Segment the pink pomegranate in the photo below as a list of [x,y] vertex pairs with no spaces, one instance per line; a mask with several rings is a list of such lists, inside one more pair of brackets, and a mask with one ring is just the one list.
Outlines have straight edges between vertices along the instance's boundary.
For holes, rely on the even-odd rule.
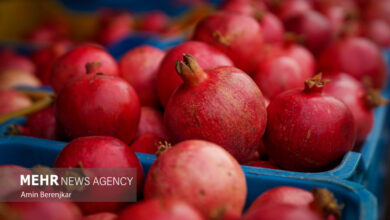
[[55,116],[54,107],[50,106],[35,113],[28,117],[27,121],[26,122],[26,127],[27,127],[29,131],[29,135],[40,138],[55,140],[59,140],[61,135],[61,132],[58,124],[57,123]]
[[121,77],[127,81],[133,86],[137,93],[140,99],[141,104],[145,106],[158,107],[160,103],[158,98],[156,86],[156,80],[160,64],[166,53],[152,46],[145,45],[137,47],[127,52],[121,59],[119,63],[119,69]]
[[197,26],[194,32],[193,39],[205,42],[217,48],[229,56],[237,67],[249,74],[251,74],[257,69],[258,62],[261,57],[259,53],[263,46],[263,36],[260,25],[258,23],[254,18],[241,14],[225,11],[223,12],[218,12],[200,21]]
[[58,42],[45,47],[33,53],[31,56],[32,61],[34,62],[37,68],[36,74],[41,81],[43,85],[50,85],[51,71],[53,67],[54,64],[59,57],[66,53],[69,47],[70,46],[68,42]]
[[130,206],[123,211],[119,215],[118,220],[136,219],[143,220],[149,219],[172,220],[184,220],[182,219],[191,220],[202,220],[204,219],[199,211],[195,209],[191,206],[185,202],[180,200],[169,198],[152,198],[154,199],[149,199]]
[[304,12],[312,10],[312,5],[310,1],[304,0],[285,0],[277,1],[267,0],[268,6],[277,16],[283,20],[285,20],[291,17],[299,14]]
[[[54,168],[75,168],[79,167],[86,168],[135,168],[137,171],[137,190],[140,191],[143,183],[143,169],[141,164],[134,152],[123,142],[118,139],[112,137],[98,136],[77,138],[64,147],[58,156],[54,164]],[[120,210],[127,203],[115,202],[82,202],[78,204],[86,215],[100,212],[115,212]],[[113,188],[113,193],[117,192]]]
[[26,108],[32,105],[33,103],[31,99],[26,95],[23,93],[17,91],[11,90],[0,90],[0,115],[2,115]]
[[140,21],[138,28],[143,31],[157,32],[161,32],[162,31],[168,26],[169,22],[169,18],[167,14],[166,14],[162,11],[152,11],[143,15]]
[[315,58],[311,52],[307,49],[304,47],[294,43],[286,43],[283,48],[283,51],[284,55],[291,57],[293,59],[299,64],[301,69],[306,77],[306,78],[310,78],[311,77],[315,74],[316,68],[316,62]]
[[58,95],[56,103],[56,116],[59,123],[64,129],[65,133],[71,138],[99,135],[116,137],[127,143],[133,140],[137,131],[140,115],[140,104],[136,93],[132,87],[124,80],[118,77],[110,75],[94,74],[89,74],[81,77],[66,84]]
[[366,90],[362,84],[351,76],[347,74],[340,73],[335,75],[331,76],[332,81],[324,86],[324,93],[333,96],[342,101],[348,106],[352,113],[354,117],[357,130],[357,137],[356,144],[359,145],[363,142],[371,130],[374,122],[374,115],[373,110],[374,108],[387,103],[387,101],[381,99],[379,94],[375,94],[375,92],[371,90]]
[[304,90],[299,89],[287,91],[273,98],[267,109],[268,115],[268,120],[267,129],[264,136],[264,142],[270,159],[283,169],[308,172],[311,171],[319,171],[328,168],[338,162],[345,153],[353,148],[356,138],[356,127],[352,113],[344,103],[333,97],[322,93],[322,89],[325,82],[321,80],[321,73],[313,78],[306,80]]
[[[32,174],[31,170],[28,169],[17,165],[0,165],[0,179],[4,181],[0,181],[0,187],[1,189],[0,194],[0,198],[4,199],[9,195],[11,195],[17,192],[23,188],[20,183],[20,175],[28,175]],[[0,210],[0,217],[2,216]]]
[[321,220],[325,218],[323,218],[315,212],[307,208],[296,206],[289,204],[284,204],[277,203],[266,206],[261,207],[253,211],[247,213],[241,220],[272,220],[276,219],[281,220],[291,220],[295,219],[304,220]]
[[166,141],[162,138],[153,134],[151,134],[147,133],[140,136],[130,145],[130,147],[134,152],[152,154],[156,154],[158,150],[158,146]]
[[184,53],[192,54],[193,56],[198,62],[201,67],[205,69],[217,66],[233,66],[232,61],[225,55],[214,48],[210,46],[205,43],[194,41],[188,41],[177,46],[171,49],[167,54],[163,60],[160,67],[157,77],[157,89],[159,97],[161,104],[165,107],[171,95],[176,89],[183,81],[177,74],[175,70],[175,60],[181,60]]
[[284,39],[285,30],[283,24],[278,17],[271,13],[268,12],[263,15],[259,15],[257,18],[261,27],[263,35],[264,41],[264,43],[273,44],[282,44],[282,43]]
[[141,109],[141,113],[140,120],[137,132],[136,137],[138,137],[144,134],[152,134],[162,138],[167,139],[166,129],[165,128],[163,122],[163,116],[161,112],[159,110],[148,107],[142,107]]
[[18,69],[5,69],[7,70],[3,70],[0,74],[0,90],[12,89],[12,88],[24,86],[31,87],[39,87],[41,84],[40,80],[34,75],[24,70]]
[[71,80],[87,74],[95,74],[101,72],[108,75],[119,75],[118,68],[117,64],[113,57],[109,54],[101,47],[96,45],[90,44],[85,44],[71,50],[58,59],[57,60],[53,67],[51,77],[51,85],[57,94],[67,82]]
[[324,16],[319,13],[315,11],[307,11],[299,14],[286,19],[284,23],[287,31],[293,32],[293,33],[297,34],[299,38],[303,40],[304,44],[315,54],[317,54],[323,50],[331,41],[332,37],[332,31],[330,22]]
[[68,202],[13,202],[11,203],[7,203],[2,205],[6,211],[7,215],[12,218],[12,216],[18,219],[29,220],[46,219],[69,220],[79,220],[82,216],[80,211],[77,206],[72,203]]
[[152,165],[147,176],[144,189],[144,195],[146,199],[155,198],[176,198],[188,203],[196,208],[208,219],[222,219],[226,216],[240,216],[244,206],[247,192],[245,176],[241,168],[238,163],[229,153],[219,146],[209,142],[197,140],[191,140],[182,142],[162,153]]
[[7,69],[15,69],[22,70],[29,73],[35,73],[36,69],[34,63],[26,57],[18,54],[15,51],[11,50],[3,49],[1,50],[0,51],[0,72],[1,72]]
[[372,40],[378,45],[382,47],[389,47],[390,45],[390,23],[388,23],[382,20],[373,20],[368,22],[364,25],[363,34],[363,35]]
[[118,218],[117,214],[112,213],[108,212],[101,212],[103,213],[98,213],[86,216],[83,217],[82,220],[116,220]]
[[383,88],[386,81],[386,66],[385,61],[379,48],[373,43],[367,39],[354,37],[345,37],[331,44],[321,55],[319,61],[319,69],[325,73],[340,72],[348,73],[363,83],[367,83],[376,88]]
[[260,142],[265,129],[267,118],[263,97],[261,92],[249,76],[240,70],[233,67],[219,67],[203,70],[192,55],[185,54],[182,61],[176,63],[176,70],[184,82],[171,97],[166,107],[164,115],[164,123],[169,135],[169,139],[175,143],[185,140],[192,139],[201,139],[213,142],[219,144],[232,154],[238,161],[243,162],[250,160],[257,148]]
[[134,23],[134,20],[131,14],[126,11],[110,10],[103,10],[102,14],[99,21],[99,28],[98,32],[96,36],[96,40],[103,45],[107,45],[115,43],[122,39],[132,32],[133,27]]

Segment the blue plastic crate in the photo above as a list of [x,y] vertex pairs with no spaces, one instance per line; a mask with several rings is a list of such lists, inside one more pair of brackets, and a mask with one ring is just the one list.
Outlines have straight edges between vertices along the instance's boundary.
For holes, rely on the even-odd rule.
[[[242,166],[247,180],[248,192],[246,208],[261,194],[267,190],[279,186],[293,186],[305,189],[310,190],[314,187],[320,187],[327,188],[334,193],[339,202],[345,205],[343,210],[342,219],[348,220],[353,219],[366,220],[377,219],[377,205],[376,198],[369,192],[359,185],[348,181],[332,179],[312,178],[298,177],[300,176],[285,177],[281,175],[259,172],[259,169],[246,166]],[[27,167],[31,167],[38,164],[49,166],[53,164],[58,154],[66,143],[60,142],[49,142],[32,138],[18,139],[2,137],[0,143],[0,164],[15,164]],[[146,173],[156,157],[153,155],[136,153],[141,162]]]

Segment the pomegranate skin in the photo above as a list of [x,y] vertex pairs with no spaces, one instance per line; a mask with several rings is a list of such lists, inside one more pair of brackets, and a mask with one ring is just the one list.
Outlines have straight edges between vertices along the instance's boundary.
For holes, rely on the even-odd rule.
[[162,105],[164,108],[167,104],[169,99],[172,94],[180,85],[183,81],[177,74],[175,70],[175,60],[181,60],[184,53],[191,54],[198,62],[201,67],[205,69],[217,66],[233,66],[233,63],[226,55],[212,47],[202,42],[192,41],[188,41],[173,48],[169,51],[161,63],[157,77],[157,89],[159,98]]
[[103,213],[99,213],[86,216],[83,217],[82,220],[113,220],[117,219],[118,216],[116,214],[108,212],[101,212]]
[[169,18],[167,14],[166,14],[162,11],[151,11],[142,16],[142,19],[140,20],[139,29],[143,31],[156,32],[160,32],[162,31],[168,26],[169,22]]
[[0,90],[3,90],[12,89],[16,87],[22,86],[33,87],[37,87],[41,86],[41,83],[39,79],[34,75],[30,73],[20,69],[7,69],[1,72],[0,73]]
[[276,187],[266,191],[262,194],[253,202],[249,208],[249,211],[255,210],[260,207],[272,204],[277,204],[279,203],[293,205],[308,208],[310,208],[310,205],[314,200],[313,194],[311,192],[296,187],[284,186]]
[[277,1],[267,0],[268,4],[268,7],[280,18],[284,21],[285,20],[291,17],[307,11],[312,10],[312,5],[310,1],[304,0],[287,0]]
[[283,47],[283,51],[284,55],[288,56],[294,59],[300,66],[301,70],[302,70],[304,75],[308,78],[312,77],[315,73],[317,67],[315,58],[313,54],[307,49],[304,47],[297,44],[287,44]]
[[374,106],[369,105],[366,100],[366,91],[363,85],[358,81],[352,77],[344,73],[340,73],[334,76],[331,76],[332,81],[324,86],[324,93],[333,96],[338,99],[344,102],[348,106],[352,113],[354,117],[357,130],[357,135],[356,144],[359,145],[364,142],[365,139],[371,130],[374,122],[374,115],[373,110]]
[[382,88],[385,84],[387,76],[386,75],[386,66],[385,61],[378,47],[370,41],[363,38],[351,37],[347,37],[332,43],[322,54],[319,59],[319,69],[325,73],[342,72],[348,73],[363,83],[369,83],[376,88]]
[[158,49],[154,47],[144,45],[146,46],[140,46],[129,51],[123,56],[119,62],[119,69],[121,77],[127,81],[133,86],[137,93],[140,99],[141,104],[144,106],[159,107],[159,101],[157,93],[156,84],[156,80],[159,66],[161,62],[165,55],[165,52]]
[[224,2],[221,7],[222,10],[244,14],[249,16],[253,16],[255,17],[260,13],[264,12],[266,10],[266,6],[263,1],[251,0],[227,0],[229,1],[224,1]]
[[[261,92],[249,76],[237,68],[231,67],[217,67],[204,71],[200,68],[189,74],[183,73],[183,78],[187,77],[198,76],[202,81],[192,85],[187,81],[181,85],[171,97],[164,113],[164,123],[169,136],[169,140],[175,143],[190,139],[200,139],[209,141],[217,144],[223,147],[233,155],[238,161],[243,162],[250,160],[260,143],[266,126],[267,116],[264,104],[263,96]],[[194,65],[193,60],[189,61],[186,58],[187,65]],[[196,80],[193,78],[188,81]]]
[[355,143],[356,135],[356,129],[353,116],[351,112],[346,105],[337,99],[331,96],[323,94],[319,91],[311,91],[307,92],[305,87],[304,91],[298,89],[285,92],[272,99],[267,109],[268,115],[268,120],[267,129],[263,139],[270,159],[283,169],[298,171],[319,171],[327,168],[333,165],[348,151],[352,149]]
[[71,50],[59,58],[54,65],[52,70],[51,77],[51,84],[55,92],[58,93],[67,82],[84,75],[89,74],[93,74],[101,72],[108,75],[119,75],[118,67],[116,62],[113,57],[109,54],[101,47],[97,45],[91,44],[85,44]]
[[250,161],[243,164],[242,165],[257,167],[273,169],[280,169],[271,162],[269,161],[255,160],[257,161]]
[[[77,206],[72,203],[68,202],[12,202],[7,204],[5,208],[8,214],[16,214],[19,218],[18,219],[28,220],[47,219],[70,220],[79,220],[82,216],[80,211]],[[6,209],[9,208],[9,210]]]
[[205,42],[217,48],[223,52],[234,62],[235,66],[241,69],[250,75],[257,69],[258,62],[261,57],[259,53],[263,46],[263,35],[259,23],[252,17],[241,14],[224,11],[222,12],[218,12],[202,20],[198,23],[194,32],[193,39]]
[[242,219],[243,220],[291,220],[295,219],[304,220],[319,220],[323,219],[318,214],[311,210],[307,208],[297,206],[289,204],[273,204],[261,207],[253,211],[248,212]]
[[165,129],[163,120],[163,116],[161,112],[156,109],[155,109],[148,107],[141,107],[141,113],[140,120],[137,132],[136,137],[138,137],[144,134],[152,134],[162,138],[167,139],[166,129]]
[[278,17],[271,13],[267,12],[264,16],[259,19],[258,19],[262,30],[264,41],[264,43],[273,44],[275,44],[279,45],[283,43],[285,31],[283,24]]
[[162,153],[152,165],[147,176],[144,189],[144,195],[146,199],[153,198],[176,198],[186,202],[199,210],[206,219],[212,218],[221,219],[227,215],[240,217],[244,206],[247,192],[245,176],[239,164],[229,153],[219,146],[206,141],[194,140],[188,140],[180,143]]
[[134,20],[130,13],[123,11],[109,10],[105,10],[101,16],[99,23],[100,28],[96,36],[96,40],[103,45],[107,45],[115,43],[119,41],[125,37],[132,32],[132,28]]
[[[53,167],[58,168],[74,168],[80,166],[84,168],[135,168],[137,171],[137,190],[139,193],[142,188],[144,174],[142,166],[134,152],[123,142],[118,139],[112,137],[98,136],[86,137],[78,138],[72,141],[63,148],[56,160]],[[84,214],[91,214],[101,212],[115,212],[120,210],[127,203],[115,202],[81,202],[77,204],[82,209]]]
[[330,42],[332,38],[332,31],[330,23],[324,16],[317,12],[313,11],[307,11],[291,17],[284,22],[287,31],[293,32],[293,33],[297,34],[299,38],[302,37],[305,45],[315,54],[317,54],[323,50]]
[[135,152],[142,153],[154,154],[158,151],[158,147],[160,143],[163,143],[164,139],[155,135],[151,134],[144,134],[140,136],[131,144],[130,148]]
[[130,206],[120,213],[117,220],[126,220],[130,219],[145,220],[151,220],[155,219],[164,220],[184,220],[182,219],[191,220],[202,220],[204,219],[197,209],[195,209],[186,203],[182,201],[170,198],[155,198],[153,199],[149,199]]
[[35,64],[37,68],[36,74],[39,79],[41,80],[42,84],[46,85],[50,85],[51,71],[54,65],[54,64],[59,57],[66,53],[69,47],[70,46],[68,42],[58,42],[50,45],[42,49],[37,51],[31,55],[31,59]]
[[253,77],[253,79],[259,87],[263,94],[267,97],[271,99],[275,96],[284,91],[291,90],[289,89],[303,88],[304,82],[307,77],[302,70],[299,64],[293,58],[285,56],[279,56],[275,57],[269,57],[264,59],[261,63],[258,70]]
[[382,20],[374,20],[367,22],[364,26],[363,31],[363,35],[372,40],[378,45],[382,47],[389,47],[390,45],[390,24]]
[[26,127],[27,127],[29,131],[29,135],[34,137],[47,139],[54,140],[59,140],[61,135],[60,129],[55,117],[54,107],[52,106],[41,110],[29,116],[26,122]]
[[125,81],[118,77],[110,75],[88,74],[66,84],[58,95],[56,105],[56,117],[61,126],[63,127],[66,134],[71,138],[75,138],[85,136],[99,135],[116,137],[127,143],[133,140],[137,131],[140,115],[140,104],[136,93],[132,87]]
[[27,72],[32,74],[36,72],[36,68],[33,62],[26,57],[18,54],[12,50],[2,49],[4,50],[0,50],[0,72],[7,69],[16,69],[23,70]]
[[0,90],[0,115],[2,115],[16,111],[31,106],[33,103],[29,97],[22,93],[17,91],[9,90]]

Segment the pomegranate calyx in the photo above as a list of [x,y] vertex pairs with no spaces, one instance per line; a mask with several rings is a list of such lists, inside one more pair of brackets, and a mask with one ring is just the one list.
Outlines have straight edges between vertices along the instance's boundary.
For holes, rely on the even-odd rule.
[[225,46],[226,47],[228,47],[230,44],[230,38],[231,37],[222,35],[222,33],[218,31],[216,31],[213,33],[213,37],[215,41]]
[[336,199],[333,194],[328,189],[324,188],[313,188],[312,192],[313,194],[314,200],[311,205],[322,215],[325,217],[332,215],[336,218],[334,219],[340,219],[341,215],[341,210],[344,206],[338,204]]
[[381,96],[380,91],[380,90],[370,88],[368,89],[367,89],[365,97],[364,97],[368,106],[372,108],[378,107],[380,106],[389,104],[389,100],[386,99]]
[[158,149],[156,153],[157,156],[159,156],[163,153],[165,152],[173,146],[168,142],[167,141],[161,142],[162,141],[158,142]]
[[97,61],[95,62],[87,62],[85,66],[86,70],[87,75],[88,74],[93,73],[98,71],[98,70],[101,66],[102,65],[101,62]]
[[180,61],[176,60],[175,63],[175,67],[176,71],[180,76],[183,80],[186,85],[195,85],[201,82],[207,78],[207,76],[193,56],[189,54],[184,54],[183,57],[183,61]]
[[331,81],[330,79],[323,79],[322,77],[322,73],[320,73],[311,78],[306,80],[305,83],[305,90],[303,91],[309,92],[318,91],[322,91],[323,86],[327,83]]
[[304,44],[305,42],[305,37],[292,32],[286,32],[283,37],[284,37],[284,40],[286,45],[298,43],[296,44]]

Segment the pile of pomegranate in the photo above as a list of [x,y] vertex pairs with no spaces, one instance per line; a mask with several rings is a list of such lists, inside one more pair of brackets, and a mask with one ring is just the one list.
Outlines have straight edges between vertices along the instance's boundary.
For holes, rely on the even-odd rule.
[[[77,167],[80,163],[87,168],[129,167],[137,169],[138,188],[145,200],[136,204],[110,203],[66,203],[50,204],[45,208],[33,203],[11,204],[7,207],[31,220],[40,212],[50,217],[56,209],[67,213],[66,219],[105,219],[266,219],[337,219],[341,214],[341,208],[327,189],[316,189],[312,192],[292,187],[274,188],[261,195],[243,215],[247,189],[245,177],[240,165],[303,172],[320,172],[330,170],[337,166],[348,151],[359,151],[374,125],[374,108],[388,103],[381,95],[387,81],[387,67],[381,48],[390,47],[390,1],[360,0],[226,0],[214,13],[201,19],[191,32],[181,33],[176,23],[163,12],[153,11],[137,17],[126,11],[101,10],[96,33],[86,42],[75,41],[66,26],[44,23],[25,36],[31,42],[46,42],[28,57],[11,50],[0,50],[0,115],[32,106],[33,100],[13,88],[17,86],[38,87],[42,85],[51,86],[56,96],[53,105],[27,116],[26,125],[18,126],[19,134],[33,137],[70,142],[60,153],[54,165],[58,168]],[[148,45],[140,45],[126,52],[118,61],[104,47],[120,40],[136,30],[140,30],[161,34],[188,34],[187,41],[165,50]],[[145,173],[135,153],[154,154],[158,156],[149,171]]]

